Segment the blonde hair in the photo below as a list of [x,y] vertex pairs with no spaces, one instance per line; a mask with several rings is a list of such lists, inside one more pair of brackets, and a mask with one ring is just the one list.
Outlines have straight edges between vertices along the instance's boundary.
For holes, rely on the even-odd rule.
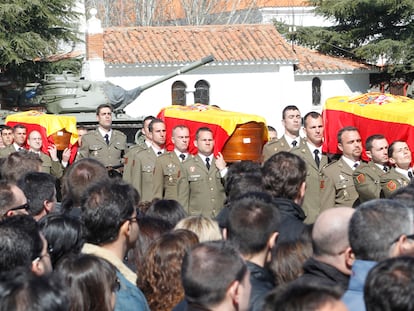
[[222,240],[222,237],[218,222],[208,217],[203,216],[190,216],[183,219],[178,222],[174,229],[174,230],[181,229],[185,229],[194,232],[198,236],[200,244],[202,242],[218,240]]

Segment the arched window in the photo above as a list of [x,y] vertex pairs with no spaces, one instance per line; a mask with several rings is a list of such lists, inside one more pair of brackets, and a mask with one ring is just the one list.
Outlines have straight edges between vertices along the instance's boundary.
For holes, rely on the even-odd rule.
[[321,105],[321,81],[320,79],[316,77],[317,78],[313,78],[312,83],[312,105],[317,106]]
[[180,81],[175,81],[172,86],[172,105],[179,105],[186,106],[186,85],[184,82]]
[[209,105],[209,89],[210,87],[207,81],[203,80],[199,80],[195,85],[194,102],[206,105]]

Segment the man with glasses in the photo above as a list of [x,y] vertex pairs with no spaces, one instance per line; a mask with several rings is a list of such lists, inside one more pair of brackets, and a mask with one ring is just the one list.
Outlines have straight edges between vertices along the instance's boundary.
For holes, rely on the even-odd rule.
[[414,221],[413,210],[394,200],[384,199],[376,199],[361,204],[355,211],[351,218],[349,228],[349,242],[355,259],[352,265],[352,271],[348,289],[344,294],[343,299],[349,310],[355,310],[364,311],[365,307],[363,297],[363,292],[365,280],[369,270],[375,266],[378,262],[391,257],[395,257],[407,255],[414,256]]
[[0,222],[0,250],[0,272],[10,271],[18,267],[24,268],[36,275],[41,275],[50,273],[52,269],[49,253],[48,243],[44,237],[40,232],[37,222],[31,216],[25,215],[17,215],[12,217],[7,217]]
[[153,198],[165,199],[178,200],[178,194],[177,185],[182,169],[182,164],[187,160],[189,155],[188,151],[188,147],[190,139],[189,128],[183,125],[176,125],[172,131],[172,142],[174,145],[174,150],[163,154],[156,159],[153,177]]
[[81,204],[81,219],[86,229],[85,244],[82,250],[83,253],[91,254],[105,259],[112,263],[117,269],[117,276],[120,280],[121,284],[121,289],[117,293],[115,310],[140,310],[150,311],[147,302],[143,294],[136,285],[136,281],[137,275],[124,264],[123,260],[128,250],[134,246],[138,238],[139,229],[137,221],[137,214],[135,208],[139,200],[139,195],[132,186],[117,179],[109,181],[103,181],[93,185],[89,188],[86,191]]
[[215,141],[213,137],[213,133],[209,127],[201,127],[196,132],[194,144],[198,149],[198,154],[190,157],[183,164],[182,176],[179,181],[178,190],[178,200],[183,206],[189,215],[201,215],[209,217],[216,217],[224,205],[225,193],[223,182],[227,172],[227,168],[225,160],[220,152],[215,158],[213,153]]
[[29,205],[26,197],[22,190],[16,185],[5,180],[0,180],[0,214],[2,218],[7,217],[14,216],[20,214],[28,214]]

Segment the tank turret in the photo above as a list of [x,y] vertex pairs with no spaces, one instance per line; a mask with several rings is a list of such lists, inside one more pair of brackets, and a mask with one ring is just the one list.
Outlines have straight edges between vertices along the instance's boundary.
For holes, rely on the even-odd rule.
[[101,104],[110,102],[113,105],[115,114],[121,112],[131,103],[144,91],[173,77],[190,71],[215,60],[211,55],[198,61],[192,63],[146,84],[135,88],[131,90],[126,90],[119,86],[115,85],[110,82],[90,81],[80,78],[71,73],[66,72],[62,74],[51,74],[47,75],[42,83],[32,84],[28,85],[25,91],[26,105],[31,107],[35,106],[46,107],[47,113],[60,114],[86,112],[95,112],[96,108]]

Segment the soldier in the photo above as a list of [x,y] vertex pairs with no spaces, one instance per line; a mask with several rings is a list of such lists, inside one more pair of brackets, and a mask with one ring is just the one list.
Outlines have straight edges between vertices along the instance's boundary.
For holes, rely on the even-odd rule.
[[306,189],[302,207],[306,215],[305,223],[314,223],[318,215],[322,212],[323,208],[321,201],[321,190],[320,186],[321,182],[321,170],[328,162],[327,156],[322,154],[322,149],[324,130],[324,126],[322,116],[316,112],[310,112],[304,116],[304,125],[303,129],[306,135],[304,146],[302,147],[293,148],[291,152],[301,157],[306,163],[307,168],[306,185]]
[[388,151],[389,163],[394,166],[387,173],[382,175],[380,179],[381,187],[384,197],[387,198],[396,190],[409,184],[413,177],[413,172],[411,166],[412,155],[410,149],[405,141],[397,140],[392,143],[389,147]]
[[367,157],[371,160],[367,163],[361,163],[353,173],[353,178],[356,189],[359,195],[359,203],[380,198],[381,188],[380,181],[380,177],[389,170],[388,163],[388,142],[384,135],[378,134],[367,137],[365,145]]
[[360,157],[362,153],[362,149],[361,138],[357,128],[352,126],[347,126],[338,131],[337,137],[338,143],[338,148],[342,151],[342,155],[339,160],[329,164],[322,169],[323,179],[321,182],[321,201],[325,208],[328,208],[341,206],[352,207],[358,198],[358,194],[355,188],[352,176],[355,169],[360,163]]
[[274,140],[277,139],[277,130],[272,126],[269,125],[267,126],[268,130],[268,138],[269,142]]
[[223,206],[225,198],[225,193],[223,184],[223,180],[227,172],[226,162],[220,152],[215,159],[213,154],[214,144],[215,143],[211,129],[207,127],[202,127],[197,130],[194,143],[198,150],[197,156],[190,156],[188,160],[183,163],[183,174],[179,181],[178,190],[178,200],[187,211],[189,215],[201,215],[209,217],[214,217],[219,213]]
[[13,127],[13,143],[6,147],[2,149],[0,149],[0,157],[6,157],[12,153],[17,151],[24,150],[25,148],[26,139],[27,135],[27,130],[25,126],[21,124],[18,124]]
[[112,115],[113,109],[110,104],[103,104],[97,107],[96,114],[98,123],[98,127],[95,131],[90,131],[82,137],[82,146],[80,147],[78,159],[91,157],[97,159],[109,169],[122,167],[122,156],[126,149],[126,135],[119,131],[112,129]]
[[[46,153],[41,152],[42,144],[42,138],[40,132],[34,130],[29,133],[27,141],[29,146],[29,151],[38,154],[42,162],[42,172],[50,174],[60,179],[63,175],[63,166],[60,161],[57,155],[57,149],[55,145],[49,145],[48,150],[50,156],[45,154]],[[62,157],[63,157],[62,162],[68,162],[70,157],[70,149],[66,148],[63,152]]]
[[159,119],[153,119],[149,125],[149,129],[151,140],[151,146],[144,150],[137,152],[132,158],[128,159],[127,166],[131,173],[131,180],[128,180],[128,176],[123,176],[124,180],[131,183],[138,191],[141,196],[141,201],[151,201],[153,198],[153,175],[155,164],[157,157],[163,154],[166,140],[166,127],[164,122]]
[[166,153],[157,158],[156,160],[153,179],[153,194],[154,198],[178,200],[177,185],[181,172],[181,164],[188,159],[189,131],[188,127],[181,125],[176,125],[172,131],[172,141],[174,145],[174,151]]
[[290,105],[285,107],[282,114],[283,118],[282,123],[285,129],[285,134],[279,139],[275,139],[269,142],[264,146],[263,151],[263,161],[265,161],[269,158],[274,154],[281,151],[290,151],[292,148],[300,145],[301,140],[299,136],[299,132],[301,125],[301,115],[299,109],[295,106]]
[[1,137],[3,141],[4,147],[6,147],[12,144],[13,142],[13,130],[10,126],[4,125],[2,128],[1,133]]
[[142,131],[141,129],[142,134],[139,138],[137,144],[134,145],[129,148],[124,157],[124,162],[125,164],[123,173],[124,179],[124,180],[128,180],[129,182],[132,180],[131,171],[130,172],[131,165],[128,165],[128,160],[133,158],[135,154],[142,150],[145,150],[151,147],[151,137],[149,129],[149,123],[156,118],[153,116],[148,116],[144,118]]

